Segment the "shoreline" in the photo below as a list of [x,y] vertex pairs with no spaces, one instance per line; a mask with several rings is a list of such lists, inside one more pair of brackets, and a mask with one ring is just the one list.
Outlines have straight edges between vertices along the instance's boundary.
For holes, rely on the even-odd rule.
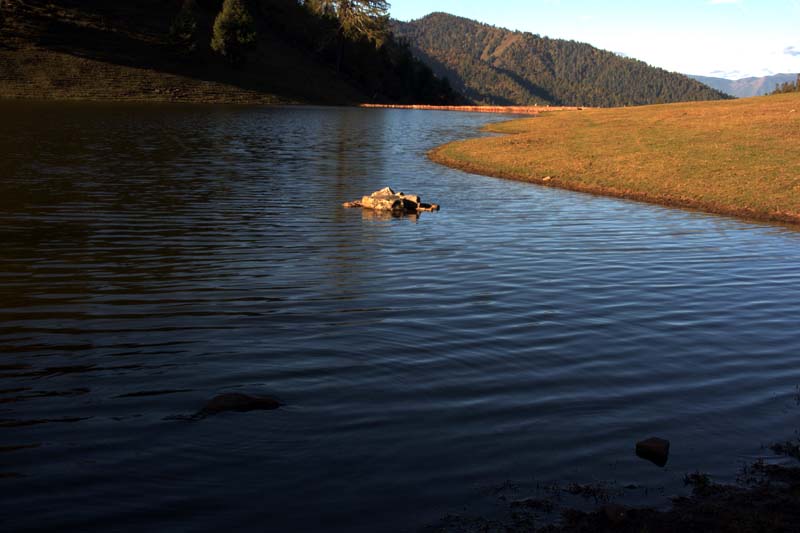
[[[483,130],[501,135],[452,142],[432,149],[427,154],[429,159],[441,165],[476,174],[580,192],[734,217],[751,221],[800,225],[800,174],[791,170],[800,167],[800,157],[788,155],[790,142],[798,138],[794,132],[780,139],[760,138],[757,131],[776,125],[773,108],[778,105],[786,108],[786,128],[792,127],[798,115],[793,109],[800,107],[800,97],[762,97],[725,102],[674,104],[633,108],[594,109],[579,113],[543,113],[534,121],[523,119],[484,126]],[[727,128],[718,126],[717,120],[729,120],[735,116],[735,125]],[[771,159],[773,152],[783,156],[788,166]],[[729,136],[727,146],[714,136]],[[758,181],[766,174],[770,181]]]
[[445,106],[414,104],[381,104],[361,103],[357,107],[366,108],[419,110],[487,113],[525,115],[538,115],[544,112],[561,111],[574,111],[586,109],[584,107],[568,106],[551,106],[547,105],[539,106],[485,106],[475,105]]
[[[645,531],[652,533],[673,533],[678,530],[685,533],[734,532],[743,533],[773,531],[800,532],[800,468],[788,465],[767,464],[761,460],[742,467],[735,483],[718,483],[702,472],[686,473],[683,484],[691,489],[689,495],[664,498],[670,505],[663,507],[625,505],[609,493],[602,483],[551,487],[556,495],[540,497],[503,498],[504,517],[492,519],[466,514],[451,514],[441,519],[438,523],[422,529],[425,533],[474,533],[490,531],[507,531],[550,533],[637,533]],[[589,505],[581,505],[582,510],[561,503],[561,493],[567,493],[585,501]]]
[[733,209],[707,204],[688,198],[660,196],[652,196],[646,193],[629,190],[621,190],[610,188],[594,187],[568,183],[549,176],[541,177],[533,177],[521,176],[512,172],[506,172],[499,169],[491,169],[481,165],[459,160],[448,156],[444,151],[450,144],[446,144],[428,151],[426,155],[432,162],[451,168],[474,174],[495,178],[529,183],[535,185],[594,195],[646,203],[665,207],[690,210],[712,215],[733,217],[752,222],[785,224],[796,229],[800,229],[800,215],[786,214],[763,215],[751,209],[745,208]]
[[0,50],[0,100],[19,101],[136,103],[158,102],[163,103],[282,105],[300,103],[299,100],[224,81],[192,77],[184,73],[166,72],[129,65],[115,64],[86,57],[73,56],[62,52],[34,49]]

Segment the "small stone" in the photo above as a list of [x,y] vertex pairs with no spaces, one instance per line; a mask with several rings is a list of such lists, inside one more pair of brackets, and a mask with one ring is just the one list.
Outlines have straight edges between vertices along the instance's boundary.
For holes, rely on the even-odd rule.
[[550,176],[544,176],[546,177],[542,178],[542,181],[547,182],[551,181],[552,179],[552,177]]
[[648,460],[661,467],[665,466],[668,460],[670,445],[669,440],[653,437],[636,443],[636,455],[644,459]]

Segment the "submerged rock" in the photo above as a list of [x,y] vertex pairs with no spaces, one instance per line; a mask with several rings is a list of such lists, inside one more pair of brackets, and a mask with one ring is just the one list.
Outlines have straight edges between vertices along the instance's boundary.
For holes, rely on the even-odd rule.
[[271,397],[265,396],[253,396],[241,393],[224,393],[216,396],[207,402],[202,409],[195,414],[193,418],[204,418],[208,416],[230,411],[239,412],[245,412],[255,410],[271,410],[279,408],[282,404],[277,400]]
[[644,459],[648,460],[661,467],[665,466],[668,460],[670,444],[669,440],[653,437],[636,443],[636,455]]
[[355,200],[350,202],[346,202],[342,205],[347,208],[355,208],[359,207],[379,211],[385,211],[398,214],[411,213],[416,213],[422,211],[435,211],[439,210],[439,205],[433,204],[423,203],[418,195],[408,195],[401,192],[396,192],[389,187],[385,187],[367,196],[363,196],[360,200]]

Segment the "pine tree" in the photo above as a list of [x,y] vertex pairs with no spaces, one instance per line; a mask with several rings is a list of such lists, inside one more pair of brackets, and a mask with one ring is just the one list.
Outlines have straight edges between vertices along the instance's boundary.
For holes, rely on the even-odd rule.
[[341,71],[346,42],[364,40],[372,43],[377,47],[382,46],[389,35],[389,2],[385,0],[305,0],[304,4],[314,14],[335,20],[338,26],[336,38],[337,43],[336,58],[337,73]]
[[197,8],[195,0],[185,0],[180,11],[173,21],[170,27],[170,38],[174,45],[188,52],[192,52],[196,49],[197,41],[196,43],[198,26],[197,13],[196,15]]
[[314,13],[331,17],[337,20],[341,31],[344,36],[351,39],[366,39],[378,45],[382,44],[388,33],[388,12],[390,5],[387,0],[306,0],[305,4]]
[[233,63],[240,63],[244,58],[244,52],[256,42],[256,31],[254,19],[248,11],[242,0],[225,0],[222,9],[216,18],[214,23],[211,44],[211,48],[225,57]]

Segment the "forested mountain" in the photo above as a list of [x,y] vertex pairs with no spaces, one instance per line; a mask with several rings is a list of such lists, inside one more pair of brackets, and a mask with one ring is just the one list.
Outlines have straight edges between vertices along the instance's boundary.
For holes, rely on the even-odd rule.
[[387,2],[377,0],[199,0],[0,0],[0,96],[14,97],[263,102],[357,103],[362,102],[448,104],[463,101],[444,80],[436,78],[429,67],[413,57],[409,49],[392,38],[388,31]]
[[438,75],[448,77],[454,88],[476,102],[497,105],[521,105],[544,104],[604,107],[730,98],[723,94],[683,75],[652,67],[640,61],[621,57],[579,42],[548,38],[533,34],[508,30],[443,13],[434,13],[421,19],[409,22],[394,22],[392,27],[397,38],[407,40],[417,57],[428,63]]
[[765,95],[774,91],[784,83],[793,83],[796,79],[798,74],[775,74],[775,75],[760,77],[750,77],[733,80],[723,78],[692,75],[690,77],[724,93],[740,98]]

